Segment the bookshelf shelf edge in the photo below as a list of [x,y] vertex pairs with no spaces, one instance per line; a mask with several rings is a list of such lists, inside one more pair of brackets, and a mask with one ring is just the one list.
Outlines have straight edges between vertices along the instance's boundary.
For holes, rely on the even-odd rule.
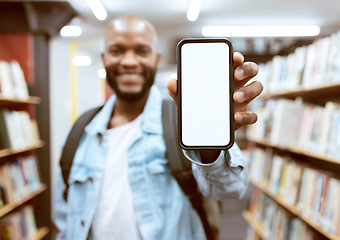
[[7,98],[3,96],[0,93],[0,103],[5,104],[13,104],[11,105],[20,104],[40,104],[41,102],[41,98],[36,96],[31,96],[27,99],[26,100],[11,98]]
[[305,97],[309,95],[309,97],[313,96],[317,96],[330,97],[324,93],[330,90],[334,91],[334,95],[336,96],[336,91],[340,91],[340,83],[334,83],[336,84],[331,84],[322,86],[318,86],[311,88],[299,88],[296,90],[289,90],[281,92],[275,93],[269,93],[265,95],[261,96],[261,98],[265,100],[277,98],[292,98],[302,96],[300,97]]
[[44,142],[43,141],[39,141],[39,142],[33,145],[20,149],[4,149],[0,150],[0,160],[3,157],[5,157],[22,153],[38,149],[43,147],[44,146]]
[[290,152],[296,154],[302,155],[308,157],[314,158],[319,160],[337,165],[340,165],[340,161],[338,161],[329,157],[325,155],[316,154],[305,151],[302,151],[298,149],[296,149],[292,147],[285,147],[277,145],[271,143],[267,140],[259,140],[248,138],[247,137],[247,141],[253,142],[253,143],[269,147],[278,149],[283,151]]
[[34,198],[43,192],[47,189],[47,185],[45,184],[41,184],[38,190],[34,192],[29,194],[20,201],[16,203],[13,203],[7,204],[1,208],[0,209],[0,218],[4,216],[25,203]]
[[242,214],[243,217],[253,229],[258,236],[262,239],[264,240],[268,240],[270,239],[266,238],[264,234],[263,227],[260,222],[257,221],[252,215],[249,211],[243,211]]
[[49,232],[49,231],[48,227],[41,227],[43,228],[39,228],[34,236],[33,236],[28,240],[42,240]]

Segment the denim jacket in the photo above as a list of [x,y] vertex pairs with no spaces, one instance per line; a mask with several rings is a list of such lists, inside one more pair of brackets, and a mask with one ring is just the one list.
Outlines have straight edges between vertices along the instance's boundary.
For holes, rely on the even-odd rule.
[[[133,198],[133,202],[140,230],[144,240],[191,240],[206,239],[202,225],[198,215],[192,208],[189,200],[183,193],[176,181],[171,175],[167,165],[168,160],[165,155],[166,149],[163,134],[161,115],[162,97],[156,87],[152,87],[148,100],[144,109],[140,131],[135,137],[131,146],[128,151],[128,174]],[[86,127],[73,161],[69,179],[68,202],[64,201],[62,196],[65,186],[59,169],[55,196],[54,221],[59,231],[57,239],[78,240],[87,240],[98,201],[101,180],[108,150],[103,140],[115,101],[114,95],[107,102],[102,109]],[[202,164],[197,153],[193,151],[186,151],[185,154],[192,163],[193,173],[201,191],[204,195],[219,199],[231,197],[241,197],[245,191],[248,183],[248,177],[246,164],[238,147],[235,143],[229,151],[222,151],[217,160],[211,164]]]

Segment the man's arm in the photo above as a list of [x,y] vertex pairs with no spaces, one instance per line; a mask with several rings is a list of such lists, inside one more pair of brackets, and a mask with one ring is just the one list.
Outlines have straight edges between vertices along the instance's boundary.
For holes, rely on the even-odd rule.
[[241,198],[247,189],[248,181],[248,171],[246,162],[240,150],[236,144],[227,151],[221,151],[220,154],[214,162],[206,164],[202,162],[200,155],[198,151],[184,151],[185,156],[193,163],[192,168],[193,174],[203,195],[216,199],[235,198]]
[[[246,189],[248,182],[248,178],[247,165],[237,145],[235,143],[232,148],[227,151],[213,150],[185,151],[186,156],[193,162],[193,173],[203,194],[209,196],[219,199],[232,196],[237,197],[242,196]],[[243,126],[252,124],[257,121],[257,115],[248,111],[247,107],[249,103],[259,95],[262,91],[264,86],[259,82],[255,81],[250,84],[246,85],[248,81],[258,74],[258,65],[252,62],[244,62],[244,56],[240,53],[236,52],[233,56],[234,64],[234,111],[235,131]],[[167,85],[170,95],[177,105],[177,79],[170,79]]]

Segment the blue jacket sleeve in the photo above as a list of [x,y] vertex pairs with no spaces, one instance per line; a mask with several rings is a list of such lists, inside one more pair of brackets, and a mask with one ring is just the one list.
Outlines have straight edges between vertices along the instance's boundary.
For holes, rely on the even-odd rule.
[[210,164],[203,164],[200,160],[200,154],[196,151],[184,151],[185,156],[192,162],[192,168],[193,174],[203,195],[220,200],[227,198],[241,198],[246,191],[248,183],[248,171],[246,162],[238,146],[235,144],[227,151],[222,151],[216,161]]

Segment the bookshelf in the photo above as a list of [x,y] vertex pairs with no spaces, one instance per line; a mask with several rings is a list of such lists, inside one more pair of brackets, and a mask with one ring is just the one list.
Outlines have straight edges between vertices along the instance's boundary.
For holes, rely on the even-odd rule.
[[336,98],[339,96],[340,88],[340,83],[334,83],[336,84],[331,84],[323,86],[308,88],[302,88],[302,87],[295,90],[281,92],[275,93],[269,93],[263,96],[261,96],[262,99],[283,98],[294,99],[297,97],[307,98],[311,99],[320,98]]
[[[340,207],[337,206],[340,198],[340,138],[340,77],[339,69],[333,64],[334,56],[340,53],[338,43],[340,36],[340,32],[323,39],[319,39],[307,46],[300,47],[287,56],[274,56],[272,60],[260,67],[263,71],[259,78],[266,90],[257,105],[253,106],[252,111],[259,113],[259,119],[257,123],[247,129],[246,138],[249,144],[250,164],[250,182],[255,188],[288,213],[288,219],[298,219],[311,230],[310,236],[314,234],[320,236],[313,239],[323,239],[340,240],[340,231],[337,230],[340,223]],[[251,210],[257,200],[255,193],[250,205],[250,210],[242,214],[255,234],[262,239],[268,238],[264,225],[268,220],[255,217]],[[292,222],[288,221],[286,228],[293,232]],[[316,57],[309,57],[320,54],[320,58]],[[270,202],[263,199],[264,204]],[[278,214],[277,218],[280,219],[280,213],[273,213]]]
[[28,204],[35,207],[36,219],[37,233],[29,239],[50,239],[51,222],[50,157],[50,126],[49,65],[49,41],[51,37],[58,36],[60,29],[68,23],[77,13],[67,0],[58,1],[43,0],[41,1],[12,0],[10,1],[0,1],[0,60],[8,62],[15,60],[19,62],[23,70],[27,83],[30,97],[26,98],[19,98],[0,95],[0,110],[7,109],[15,111],[25,111],[29,113],[30,117],[36,121],[39,134],[39,141],[23,147],[7,148],[0,150],[0,165],[14,163],[16,158],[23,158],[29,156],[35,156],[37,160],[37,168],[41,170],[39,175],[40,179],[43,184],[37,189],[18,202],[3,206],[0,211],[6,214],[0,220],[7,218]]
[[40,97],[36,97],[30,96],[27,100],[15,99],[10,99],[5,97],[0,94],[0,107],[10,107],[25,106],[31,104],[39,104],[41,103],[41,99]]
[[49,233],[49,229],[47,227],[43,227],[43,228],[38,229],[36,234],[28,240],[39,240],[44,239],[45,236]]
[[263,240],[270,240],[269,238],[265,237],[265,236],[264,232],[263,227],[260,222],[255,219],[249,211],[244,211],[243,210],[242,215],[244,218],[253,229],[259,237]]
[[[330,234],[324,230],[319,226],[315,223],[306,217],[302,215],[298,209],[294,206],[290,204],[286,203],[286,202],[283,198],[272,193],[271,192],[267,186],[251,178],[250,177],[250,182],[257,188],[261,190],[263,192],[268,196],[274,200],[283,207],[291,213],[298,217],[305,222],[305,223],[318,232],[329,239],[334,240],[340,240],[340,236],[336,236],[335,234]],[[250,214],[249,212],[246,213]]]
[[[35,199],[47,189],[47,185],[40,182],[40,176],[37,166],[37,160],[35,157],[28,160],[30,156],[36,156],[36,151],[44,146],[43,140],[37,139],[39,136],[38,129],[31,126],[36,126],[36,121],[31,119],[35,116],[29,116],[30,109],[30,105],[35,105],[40,103],[40,97],[29,97],[24,100],[17,98],[7,98],[2,95],[0,99],[1,129],[0,139],[1,143],[0,158],[0,173],[1,171],[0,182],[1,191],[0,200],[0,220],[3,232],[17,232],[18,236],[25,237],[24,233],[16,228],[14,223],[20,214],[20,221],[23,221],[28,230],[25,234],[29,232],[33,234],[32,239],[43,239],[49,231],[49,227],[45,226],[36,230],[36,221],[33,213],[21,209]],[[17,147],[15,138],[24,138],[21,142],[21,147]],[[6,81],[11,82],[15,80],[9,77]],[[32,161],[34,161],[34,171],[32,171]],[[15,121],[15,116],[21,121]],[[15,128],[15,131],[10,131],[10,128]],[[33,178],[36,181],[33,183]],[[35,184],[39,185],[37,188]]]
[[12,148],[5,149],[1,149],[0,152],[0,158],[9,157],[7,156],[12,156],[24,153],[31,151],[36,150],[43,147],[44,145],[43,141],[40,141],[30,146],[27,146],[23,148],[19,149],[10,149]]
[[45,184],[41,184],[38,190],[29,194],[20,201],[19,202],[6,204],[6,205],[0,208],[0,218],[11,212],[17,208],[21,206],[27,202],[33,199],[43,192],[47,189],[47,185]]
[[315,154],[298,148],[292,147],[287,147],[274,144],[273,144],[268,140],[264,139],[260,140],[257,139],[247,138],[247,141],[260,145],[267,147],[278,149],[282,151],[284,151],[296,154],[310,158],[313,158],[326,163],[330,163],[335,165],[340,166],[340,160],[337,160],[330,157],[326,155],[319,154]]

